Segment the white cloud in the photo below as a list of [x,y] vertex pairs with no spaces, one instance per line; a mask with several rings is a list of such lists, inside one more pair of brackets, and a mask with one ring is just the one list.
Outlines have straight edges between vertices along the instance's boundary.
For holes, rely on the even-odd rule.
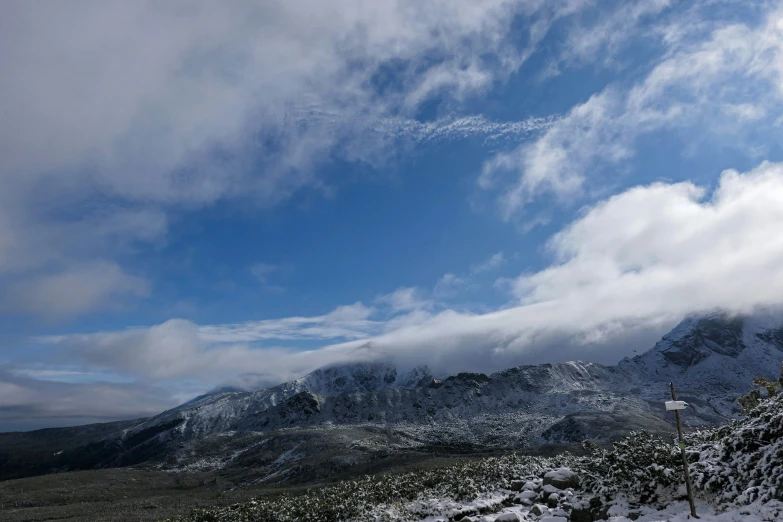
[[324,317],[325,322],[330,323],[358,322],[367,320],[375,311],[373,308],[365,306],[362,302],[357,302],[351,305],[347,305],[339,306]]
[[621,2],[615,10],[599,16],[598,20],[588,25],[581,25],[576,23],[569,29],[563,51],[557,62],[550,66],[550,74],[558,69],[561,63],[572,64],[598,63],[608,66],[628,41],[644,36],[648,36],[648,32],[640,27],[644,22],[664,11],[672,5],[672,0],[642,0],[633,2]]
[[270,346],[252,347],[249,343],[265,340],[352,339],[367,338],[373,333],[382,332],[381,326],[357,317],[358,306],[352,305],[350,310],[337,308],[335,316],[324,316],[317,318],[295,318],[230,325],[199,326],[189,321],[174,319],[149,328],[137,328],[121,331],[46,337],[38,341],[57,345],[67,353],[70,359],[91,368],[129,376],[142,382],[154,381],[161,383],[183,380],[201,383],[202,390],[216,384],[231,381],[241,375],[252,374],[254,383],[265,385],[273,385],[297,377],[321,365],[371,357],[378,354],[361,350],[361,345],[345,350],[306,350]]
[[453,297],[459,290],[464,288],[468,284],[468,280],[464,277],[458,276],[452,273],[446,273],[437,282],[432,292],[434,297],[442,298]]
[[414,287],[404,287],[398,289],[391,293],[376,297],[376,302],[389,306],[393,313],[416,311],[430,308],[434,305],[432,301],[422,296],[420,290]]
[[499,154],[486,162],[478,182],[481,188],[500,191],[499,201],[501,215],[508,220],[536,197],[544,193],[551,193],[561,198],[570,198],[582,192],[588,171],[594,184],[600,185],[605,166],[623,169],[624,162],[633,156],[637,139],[644,134],[663,129],[697,129],[689,141],[698,145],[700,136],[706,133],[714,140],[723,138],[727,145],[738,147],[746,146],[755,157],[759,143],[744,143],[746,133],[757,132],[762,122],[769,133],[774,133],[773,118],[760,122],[766,114],[779,114],[783,105],[783,23],[783,10],[768,12],[766,18],[758,27],[735,23],[721,25],[702,40],[681,36],[672,43],[672,48],[642,81],[627,89],[614,84],[571,109],[566,116],[558,120],[536,141]]
[[38,275],[34,278],[17,280],[8,284],[5,289],[0,286],[0,295],[4,295],[4,302],[0,309],[8,313],[31,313],[56,318],[70,317],[99,307],[110,308],[117,306],[116,298],[129,296],[146,297],[149,293],[151,287],[145,279],[127,274],[115,263],[104,261],[94,261],[52,274]]
[[783,277],[777,268],[783,260],[783,241],[775,231],[783,218],[783,165],[765,163],[744,175],[731,170],[723,173],[718,187],[710,199],[705,200],[705,190],[689,183],[659,184],[636,188],[616,196],[597,206],[550,241],[550,246],[560,263],[543,271],[517,280],[516,291],[524,302],[535,303],[591,297],[591,301],[607,315],[641,317],[668,312],[678,314],[715,307],[746,311],[757,305],[772,305],[779,301]]
[[501,267],[507,261],[503,252],[499,252],[494,254],[488,259],[484,262],[480,264],[473,267],[472,272],[476,274],[494,271]]

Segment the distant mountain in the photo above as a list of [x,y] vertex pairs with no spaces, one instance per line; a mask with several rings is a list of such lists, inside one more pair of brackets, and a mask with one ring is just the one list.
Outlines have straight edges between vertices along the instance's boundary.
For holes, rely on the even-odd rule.
[[251,391],[220,391],[208,394],[152,418],[120,429],[76,452],[74,461],[95,466],[114,466],[148,462],[172,469],[210,469],[252,466],[268,480],[290,480],[302,474],[310,477],[357,465],[389,452],[424,451],[433,446],[472,451],[484,448],[521,447],[545,443],[569,443],[583,440],[606,441],[635,428],[667,434],[672,429],[662,403],[670,398],[668,382],[676,383],[680,397],[692,404],[684,418],[689,425],[712,425],[737,415],[736,397],[746,391],[755,376],[777,377],[783,356],[783,322],[772,317],[735,317],[713,314],[686,319],[646,353],[611,366],[582,362],[520,366],[492,374],[464,373],[437,380],[426,366],[402,371],[389,361],[355,363],[321,368],[301,378],[267,389]]

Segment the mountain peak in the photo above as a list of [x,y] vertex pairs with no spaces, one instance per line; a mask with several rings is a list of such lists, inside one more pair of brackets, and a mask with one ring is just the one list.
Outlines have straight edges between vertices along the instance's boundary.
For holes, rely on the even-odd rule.
[[347,393],[376,391],[391,388],[407,388],[418,387],[432,379],[432,374],[427,366],[418,366],[408,370],[402,370],[391,362],[385,361],[366,361],[332,365],[320,368],[294,382],[313,393],[324,395],[336,395]]
[[656,344],[653,350],[662,354],[668,362],[684,369],[696,365],[714,353],[736,358],[746,347],[743,337],[745,318],[721,313],[715,313],[704,316],[688,318]]

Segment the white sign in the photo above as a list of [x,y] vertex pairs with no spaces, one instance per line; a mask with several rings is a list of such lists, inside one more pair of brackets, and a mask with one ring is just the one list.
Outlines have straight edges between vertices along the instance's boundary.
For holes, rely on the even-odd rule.
[[682,401],[666,401],[665,404],[666,410],[680,410],[684,409],[689,406],[686,402]]

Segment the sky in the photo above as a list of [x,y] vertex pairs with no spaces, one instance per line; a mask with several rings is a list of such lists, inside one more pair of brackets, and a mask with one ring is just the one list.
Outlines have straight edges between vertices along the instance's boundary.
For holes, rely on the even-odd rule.
[[324,365],[382,358],[403,366],[426,364],[436,372],[493,371],[516,365],[579,359],[609,364],[647,348],[686,316],[720,309],[741,313],[782,304],[783,272],[783,1],[690,0],[377,0],[196,1],[7,0],[0,7],[0,432],[150,416],[218,386],[262,387],[294,379]]

